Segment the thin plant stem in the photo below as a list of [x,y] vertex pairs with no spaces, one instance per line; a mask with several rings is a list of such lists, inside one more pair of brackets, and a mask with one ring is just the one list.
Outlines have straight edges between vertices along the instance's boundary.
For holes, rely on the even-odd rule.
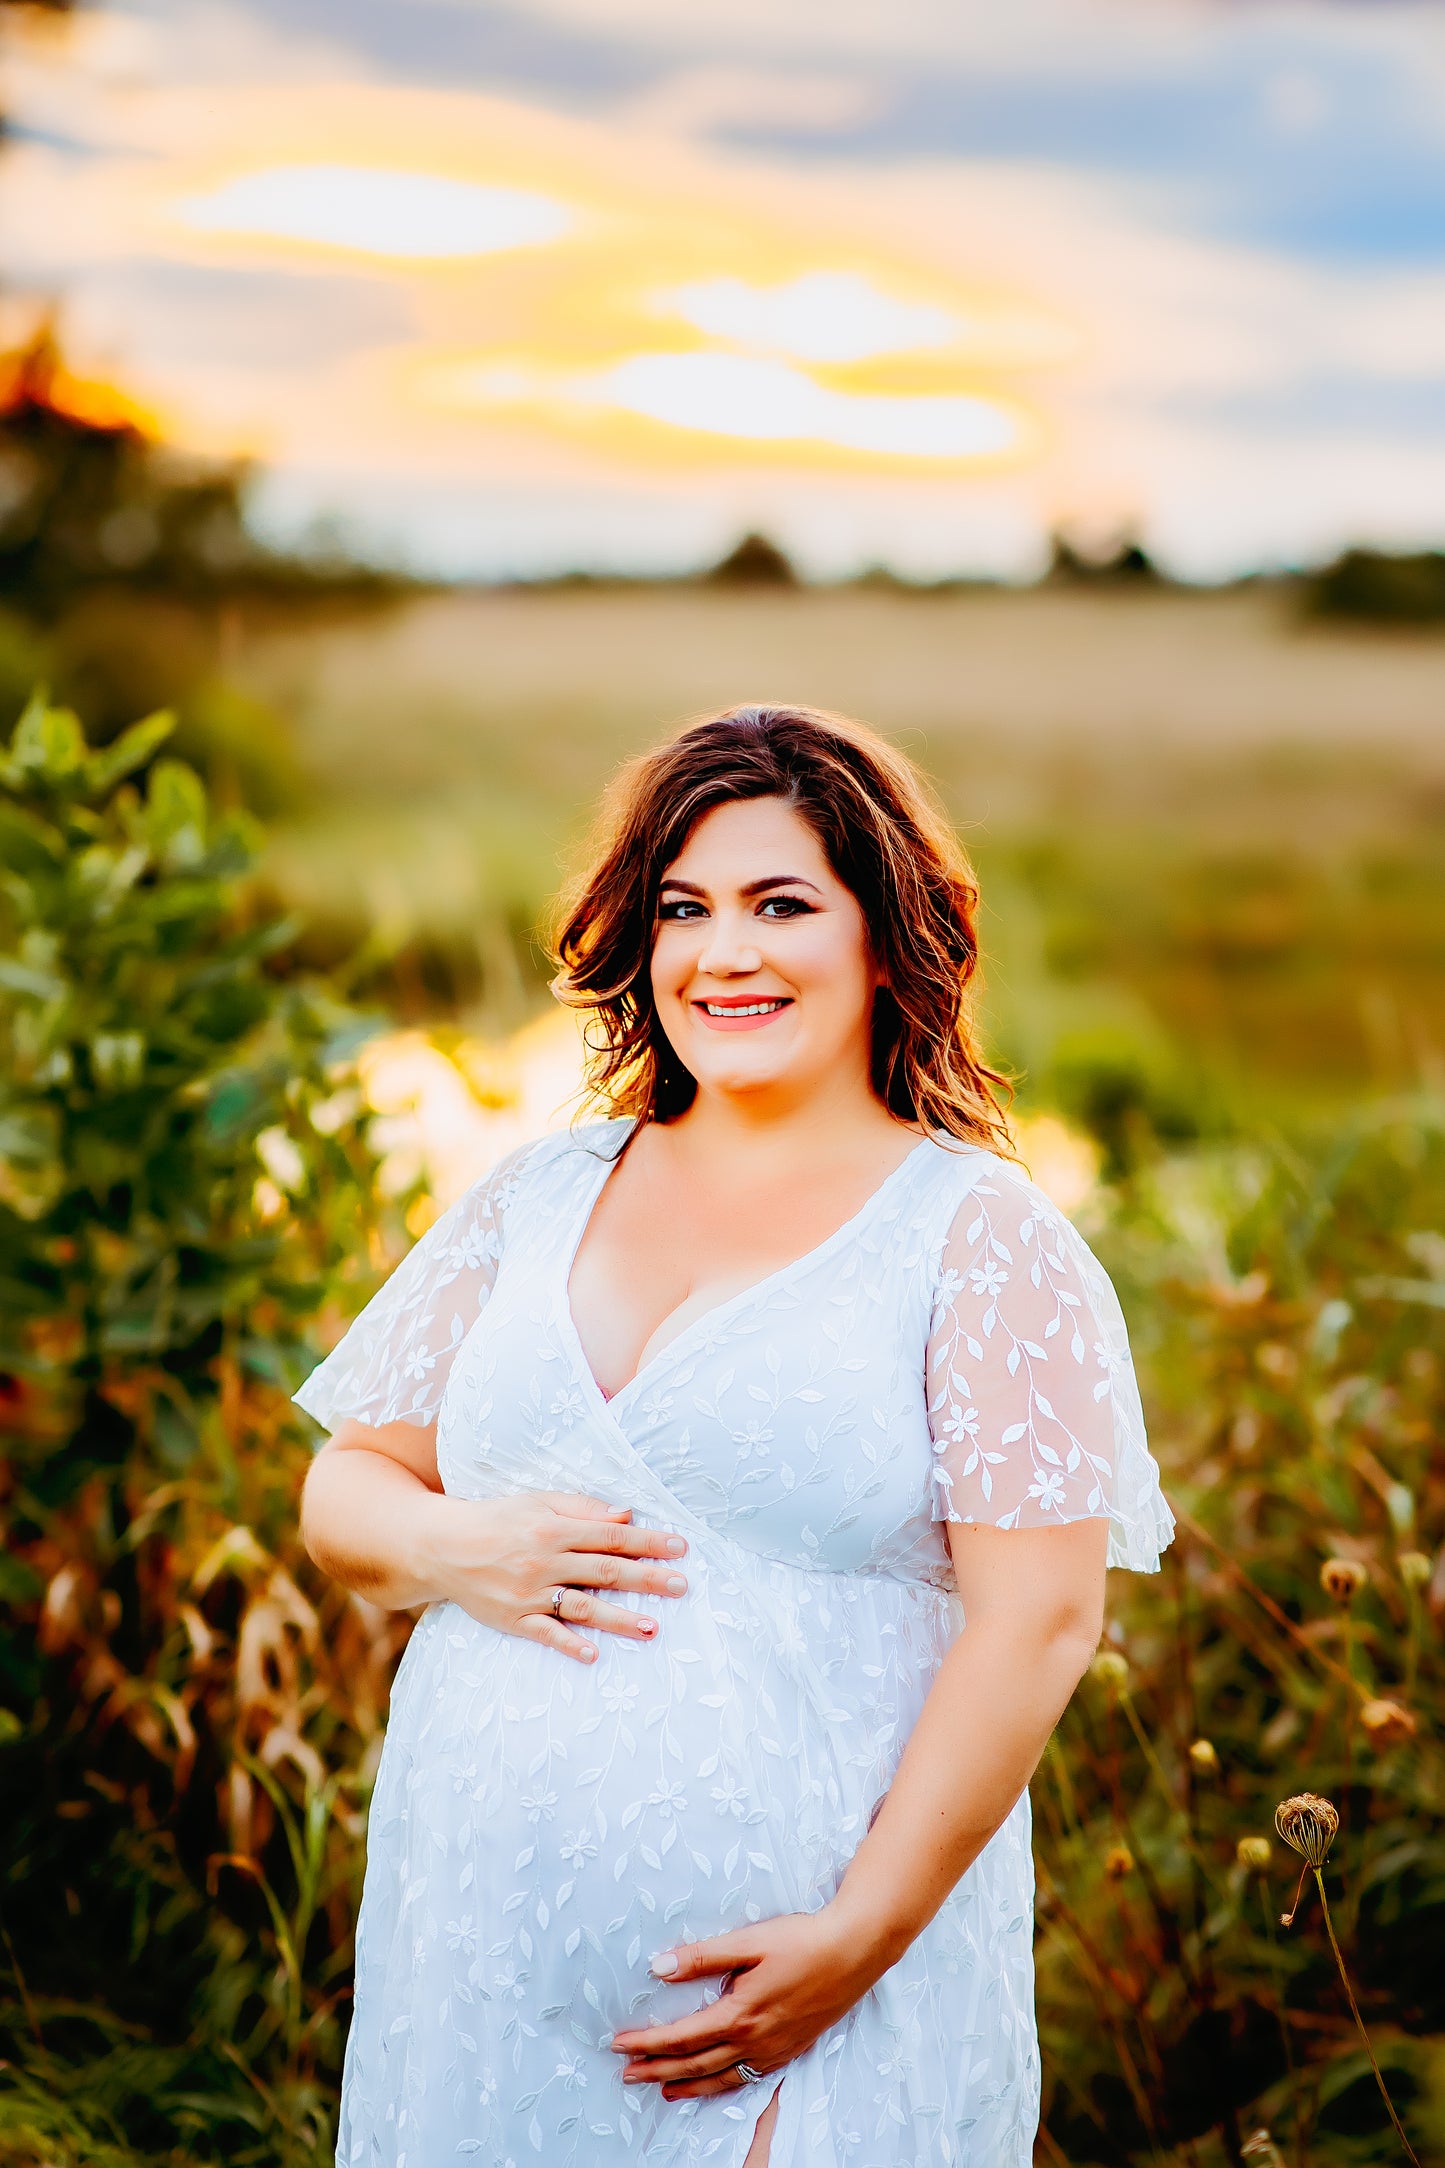
[[1346,1609],[1343,1621],[1343,1655],[1344,1667],[1353,1692],[1347,1694],[1344,1721],[1344,1744],[1346,1779],[1347,1786],[1352,1782],[1355,1752],[1356,1697],[1361,1691],[1355,1678],[1353,1618],[1351,1610]]
[[1054,1879],[1043,1869],[1043,1880],[1061,1921],[1071,1934],[1077,1947],[1082,1969],[1099,1994],[1099,2015],[1112,2040],[1124,2079],[1143,2127],[1154,2150],[1160,2151],[1161,2140],[1149,2096],[1128,2048],[1124,2029],[1111,2005],[1111,1999],[1122,2000],[1115,1985],[1098,1964],[1089,1935],[1070,1907]]
[[1275,1984],[1276,2010],[1286,2062],[1293,2129],[1293,2146],[1296,2168],[1304,2168],[1302,2108],[1286,2002],[1286,1991],[1278,1963],[1278,1944],[1274,1913],[1267,1884],[1261,1875],[1258,1884],[1265,1930],[1271,1953],[1271,1971]]
[[1171,1493],[1168,1501],[1178,1523],[1210,1550],[1220,1571],[1239,1588],[1253,1598],[1283,1632],[1319,1667],[1342,1681],[1358,1696],[1362,1691],[1352,1674],[1341,1664],[1312,1642],[1295,1621],[1244,1572],[1215,1538],[1177,1502]]
[[1055,2168],[1070,2168],[1067,2158],[1062,2149],[1042,2123],[1037,2134],[1037,2142],[1040,2150]]
[[1405,1667],[1405,1696],[1407,1703],[1412,1702],[1415,1695],[1421,1630],[1422,1601],[1420,1589],[1412,1584],[1406,1588],[1407,1628]]
[[1128,1690],[1120,1690],[1118,1699],[1146,1762],[1169,1806],[1182,1823],[1185,1849],[1200,1878],[1218,1894],[1219,1885],[1201,1851],[1195,1835],[1192,1817],[1187,1806],[1181,1800],[1165,1771],[1146,1729],[1139,1718]]
[[1386,2108],[1406,2155],[1415,2168],[1420,2168],[1420,2164],[1393,2104],[1355,1998],[1331,1918],[1321,1868],[1315,1867],[1313,1871],[1320,1895],[1328,1936],[1348,2002]]
[[43,2050],[45,2045],[36,2008],[32,2000],[27,1982],[8,1930],[3,1930],[3,1941],[17,1985],[21,2002],[28,2027],[37,2046]]

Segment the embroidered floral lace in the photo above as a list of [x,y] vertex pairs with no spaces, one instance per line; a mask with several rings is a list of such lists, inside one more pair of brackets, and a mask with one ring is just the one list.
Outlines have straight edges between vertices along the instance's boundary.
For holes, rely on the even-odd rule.
[[[740,2167],[771,2084],[738,2095],[669,2105],[650,2088],[623,2090],[608,2042],[616,2028],[695,2007],[700,1994],[650,1977],[655,1950],[784,1911],[816,1909],[832,1894],[889,1781],[939,1662],[962,1624],[943,1527],[950,1518],[1013,1529],[1108,1517],[1111,1563],[1152,1570],[1173,1529],[1145,1438],[1123,1321],[1110,1284],[1078,1235],[1017,1169],[987,1153],[922,1143],[849,1223],[810,1253],[686,1326],[609,1402],[589,1374],[565,1299],[570,1262],[625,1129],[603,1123],[518,1153],[436,1223],[297,1397],[319,1422],[433,1422],[447,1491],[479,1499],[530,1488],[588,1490],[688,1536],[689,1595],[665,1606],[652,1645],[603,1636],[588,1670],[440,1604],[425,1613],[403,1658],[373,1804],[338,2160],[347,2168],[436,2168],[456,2158],[500,2168]],[[785,2072],[769,2168],[1026,2168],[1038,2112],[1026,1795],[928,1928],[868,1996]]]

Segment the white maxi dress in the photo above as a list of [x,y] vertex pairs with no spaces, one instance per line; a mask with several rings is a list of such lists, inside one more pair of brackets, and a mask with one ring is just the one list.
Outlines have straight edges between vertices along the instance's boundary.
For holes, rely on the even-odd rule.
[[[719,1990],[653,1979],[648,1961],[659,1949],[828,1902],[888,1785],[940,1661],[963,1624],[942,1522],[1021,1527],[1108,1516],[1111,1564],[1152,1571],[1173,1529],[1147,1448],[1123,1319],[1109,1281],[1076,1232],[1015,1166],[983,1150],[922,1141],[853,1218],[812,1251],[685,1326],[609,1401],[592,1378],[568,1309],[569,1266],[629,1125],[600,1122],[528,1147],[472,1189],[430,1229],[297,1396],[319,1423],[433,1421],[446,1492],[479,1500],[534,1488],[590,1492],[688,1538],[686,1596],[648,1604],[662,1623],[648,1644],[601,1634],[592,1667],[478,1623],[450,1602],[426,1610],[400,1664],[373,1800],[338,2151],[339,2168],[740,2168],[774,2084],[673,2104],[652,2087],[622,2087],[613,2031],[679,2016]],[[898,1964],[784,2073],[769,2168],[1028,2168],[1039,2108],[1028,1793]],[[962,1734],[960,1761],[985,1749]]]

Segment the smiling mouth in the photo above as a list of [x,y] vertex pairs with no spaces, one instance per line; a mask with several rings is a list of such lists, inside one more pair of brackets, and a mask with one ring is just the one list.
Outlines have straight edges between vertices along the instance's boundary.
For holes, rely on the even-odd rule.
[[772,1015],[790,1005],[790,1000],[780,997],[760,1001],[748,1002],[718,1002],[703,1000],[696,1004],[709,1016],[726,1019]]

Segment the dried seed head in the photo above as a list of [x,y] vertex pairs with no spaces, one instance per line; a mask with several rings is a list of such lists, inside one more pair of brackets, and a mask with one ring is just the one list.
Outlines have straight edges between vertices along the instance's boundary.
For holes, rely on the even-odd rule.
[[1331,1556],[1321,1567],[1319,1576],[1321,1589],[1340,1607],[1347,1607],[1366,1584],[1368,1577],[1366,1568],[1355,1560]]
[[1122,1844],[1113,1845],[1106,1855],[1104,1863],[1105,1874],[1111,1881],[1120,1881],[1134,1870],[1135,1863],[1134,1858],[1128,1847]]
[[1129,1667],[1124,1656],[1113,1649],[1101,1649],[1092,1660],[1090,1670],[1093,1677],[1101,1683],[1116,1691],[1121,1689],[1128,1683]]
[[1261,2168],[1285,2168],[1284,2158],[1268,2130],[1261,2128],[1253,2132],[1241,2148],[1243,2158]]
[[1220,1766],[1217,1752],[1212,1742],[1206,1738],[1198,1738],[1191,1745],[1188,1750],[1190,1760],[1196,1772],[1205,1776],[1217,1775]]
[[1417,1728],[1416,1718],[1407,1707],[1391,1699],[1380,1698],[1367,1701],[1360,1710],[1360,1721],[1373,1747],[1383,1750],[1413,1736]]
[[1272,1848],[1268,1840],[1262,1836],[1250,1835],[1239,1839],[1236,1848],[1236,1858],[1239,1865],[1251,1871],[1263,1871],[1268,1868],[1272,1855]]
[[1293,1796],[1280,1803],[1276,1810],[1275,1825],[1280,1838],[1313,1868],[1322,1868],[1338,1831],[1339,1821],[1337,1810],[1331,1802],[1317,1795],[1307,1793]]
[[1404,1552],[1398,1559],[1398,1571],[1402,1582],[1409,1588],[1421,1588],[1430,1581],[1432,1573],[1432,1562],[1426,1554],[1417,1550]]

